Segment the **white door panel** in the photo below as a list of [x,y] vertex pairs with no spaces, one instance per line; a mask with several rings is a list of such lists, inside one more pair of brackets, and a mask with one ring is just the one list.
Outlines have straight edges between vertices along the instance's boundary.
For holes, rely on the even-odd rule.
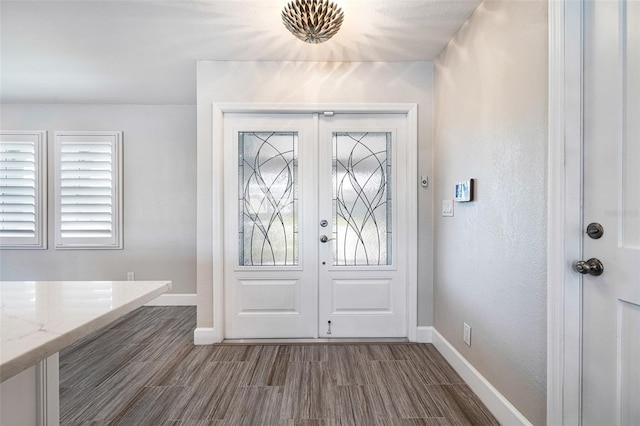
[[585,259],[598,258],[605,267],[601,276],[583,275],[583,314],[582,419],[584,425],[601,425],[606,424],[633,425],[640,424],[640,264],[640,13],[640,1],[600,1],[585,2],[584,106],[584,227],[593,222],[601,224],[605,232],[600,239],[583,236],[583,255]]
[[319,133],[320,146],[319,203],[320,220],[326,220],[328,224],[317,231],[331,239],[320,246],[319,285],[320,337],[406,337],[406,227],[402,207],[406,205],[406,122],[402,115],[348,115],[344,114],[320,120]]
[[258,115],[254,114],[225,114],[225,335],[229,338],[302,338],[315,337],[317,312],[317,247],[315,231],[317,204],[315,174],[316,147],[310,142],[316,138],[313,118],[307,114]]

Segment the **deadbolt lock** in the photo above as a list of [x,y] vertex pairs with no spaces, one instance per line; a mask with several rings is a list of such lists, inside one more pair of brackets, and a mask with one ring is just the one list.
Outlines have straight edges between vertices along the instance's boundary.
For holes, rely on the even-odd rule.
[[604,233],[604,229],[602,225],[594,222],[595,223],[590,223],[587,228],[586,232],[590,238],[594,239],[598,239],[602,237]]

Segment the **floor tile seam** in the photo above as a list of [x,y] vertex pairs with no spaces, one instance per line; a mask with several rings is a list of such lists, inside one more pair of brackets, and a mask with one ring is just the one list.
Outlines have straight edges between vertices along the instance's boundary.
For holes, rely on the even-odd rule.
[[[440,411],[444,414],[446,419],[453,421],[457,419],[450,414],[451,415],[446,415],[451,411],[446,409],[449,408],[449,405],[443,404],[440,398],[436,398],[432,393],[430,388],[450,386],[451,385],[429,385],[425,389],[436,405]],[[447,396],[446,399],[448,403],[455,406],[460,412],[464,416],[465,420],[470,421],[467,415],[464,407],[453,397]]]
[[[467,384],[463,381],[457,382],[450,381],[452,380],[441,381],[434,377],[430,377],[429,373],[423,373],[424,369],[417,365],[413,365],[420,378],[422,379],[421,382],[426,385],[446,385]],[[446,376],[446,374],[441,373],[440,376]]]
[[122,420],[126,418],[129,413],[133,412],[135,408],[144,398],[148,393],[150,389],[149,387],[143,386],[129,399],[127,403],[122,410],[114,414],[113,418],[108,419],[109,425],[118,425],[122,424]]
[[173,355],[172,359],[162,363],[168,365],[163,371],[159,371],[160,375],[156,378],[156,374],[150,376],[148,380],[151,382],[155,379],[156,381],[153,383],[161,383],[166,380],[168,380],[168,378],[175,370],[181,359],[185,358],[179,356],[185,351],[184,347],[182,350],[177,350]]
[[145,385],[140,387],[143,387],[141,388],[156,389],[170,389],[174,388],[178,389],[196,389],[196,387],[195,386],[183,385],[165,385],[167,386],[159,385]]
[[467,419],[471,421],[467,414],[467,410],[465,410],[463,406],[459,401],[475,406],[478,410],[482,417],[486,417],[497,421],[491,412],[487,408],[485,405],[477,396],[469,386],[468,384],[464,383],[465,384],[443,385],[446,386],[464,389],[471,397],[468,395],[453,395],[451,398],[458,406],[464,414]]
[[236,386],[237,389],[244,388],[283,388],[283,389],[287,386],[283,385],[272,386],[268,385],[240,385]]

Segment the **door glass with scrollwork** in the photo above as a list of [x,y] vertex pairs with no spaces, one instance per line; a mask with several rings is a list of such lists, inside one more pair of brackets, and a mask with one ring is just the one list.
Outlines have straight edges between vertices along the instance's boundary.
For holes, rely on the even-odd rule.
[[391,132],[335,132],[332,134],[333,146],[333,266],[357,266],[390,265],[392,261],[391,244],[392,235],[391,170]]
[[239,266],[297,266],[299,257],[298,252],[298,137],[297,132],[238,132],[239,151],[238,169],[239,235]]

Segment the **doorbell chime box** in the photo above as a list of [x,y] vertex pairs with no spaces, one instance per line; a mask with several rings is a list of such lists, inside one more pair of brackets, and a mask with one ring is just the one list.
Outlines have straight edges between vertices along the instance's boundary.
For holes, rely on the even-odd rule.
[[474,195],[474,179],[470,179],[456,184],[455,191],[455,196],[454,200],[457,202],[468,202],[473,201]]

